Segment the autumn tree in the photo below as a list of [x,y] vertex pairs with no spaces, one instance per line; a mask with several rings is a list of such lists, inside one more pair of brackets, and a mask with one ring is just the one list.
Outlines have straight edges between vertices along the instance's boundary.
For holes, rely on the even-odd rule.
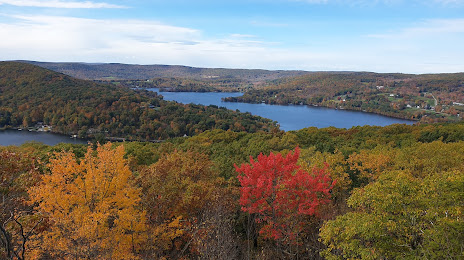
[[31,207],[25,203],[27,196],[27,188],[35,184],[38,180],[39,173],[37,160],[31,154],[11,149],[6,149],[0,152],[0,259],[25,259],[27,244],[41,222],[41,218],[37,216]]
[[328,259],[340,259],[344,258],[357,259],[412,259],[416,258],[431,259],[462,259],[464,242],[463,205],[464,195],[462,191],[463,176],[462,172],[448,172],[430,175],[426,179],[416,178],[406,172],[401,171],[387,173],[380,176],[379,180],[355,191],[348,203],[354,210],[326,223],[321,230],[321,237],[327,248],[322,254]]
[[174,150],[176,151],[162,156],[159,161],[140,173],[138,181],[143,190],[143,203],[148,212],[149,236],[149,243],[146,254],[148,258],[156,258],[169,257],[177,259],[182,255],[188,255],[191,244],[192,245],[194,233],[193,228],[196,224],[201,223],[201,217],[214,198],[222,179],[218,177],[216,173],[212,171],[212,164],[207,155],[195,152]]
[[364,185],[376,179],[380,174],[382,172],[389,168],[394,163],[395,155],[396,157],[395,151],[391,149],[387,146],[378,146],[374,149],[370,150],[361,150],[360,152],[356,152],[350,155],[347,161],[353,174],[352,179],[355,181],[354,185],[359,187]]
[[331,179],[335,181],[335,183],[331,191],[331,198],[335,203],[342,204],[346,199],[349,195],[349,191],[351,190],[352,182],[349,173],[349,166],[344,156],[341,152],[337,150],[333,153],[325,152],[323,153],[315,150],[315,147],[311,147],[306,149],[302,149],[301,152],[299,161],[303,170],[310,171],[315,167],[323,168],[326,164],[330,168],[328,168]]
[[89,147],[84,158],[78,162],[72,152],[55,153],[56,158],[50,160],[50,174],[43,175],[42,182],[37,186],[29,189],[30,201],[36,205],[36,209],[43,214],[50,226],[47,230],[35,237],[36,248],[34,257],[49,257],[65,259],[137,259],[136,254],[142,239],[142,233],[145,229],[145,212],[139,209],[140,195],[140,190],[130,185],[132,174],[123,156],[124,152],[123,146],[119,146],[112,150],[110,143],[103,146],[98,146],[95,151]]
[[240,167],[236,166],[236,170],[239,174],[238,176],[241,186],[241,192],[240,203],[242,210],[256,216],[256,221],[262,225],[259,231],[263,238],[279,241],[287,243],[297,241],[296,237],[301,229],[303,222],[301,216],[306,216],[317,215],[320,206],[328,202],[330,197],[330,191],[333,184],[327,172],[327,167],[323,168],[314,168],[311,173],[304,171],[297,163],[300,152],[298,147],[293,153],[288,153],[285,157],[279,153],[275,154],[271,152],[269,156],[260,154],[256,161],[251,157],[249,164],[242,164]]
[[[241,254],[244,250],[244,246],[241,242],[237,229],[237,200],[239,191],[236,185],[228,185],[228,187],[219,187],[215,190],[209,200],[208,206],[202,212],[199,218],[202,222],[197,222],[193,227],[193,246],[198,253],[200,259],[241,259]],[[222,186],[226,183],[217,183]]]

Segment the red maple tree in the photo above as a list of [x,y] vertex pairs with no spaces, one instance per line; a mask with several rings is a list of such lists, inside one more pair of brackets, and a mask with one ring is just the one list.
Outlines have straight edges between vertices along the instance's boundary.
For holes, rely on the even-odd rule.
[[279,153],[275,154],[271,152],[269,156],[261,154],[258,156],[256,161],[250,156],[250,163],[243,164],[239,167],[235,165],[236,171],[239,173],[238,178],[241,184],[241,194],[240,203],[242,210],[251,214],[255,213],[257,217],[256,221],[264,224],[259,232],[265,238],[279,239],[283,237],[291,238],[300,230],[299,216],[310,215],[317,215],[319,206],[328,202],[330,198],[330,191],[334,184],[330,178],[327,169],[327,165],[322,169],[314,168],[311,174],[301,168],[297,163],[300,152],[298,146],[293,153],[288,153],[285,158]]

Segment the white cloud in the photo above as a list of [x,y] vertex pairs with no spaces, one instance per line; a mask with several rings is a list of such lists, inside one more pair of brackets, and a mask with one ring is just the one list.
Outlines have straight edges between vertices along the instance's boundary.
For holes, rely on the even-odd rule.
[[83,9],[106,8],[127,8],[123,6],[105,3],[97,3],[89,1],[72,1],[50,0],[0,0],[0,5],[5,4],[22,7],[35,7],[58,8],[74,8],[79,9],[77,8]]
[[286,48],[284,43],[279,44],[262,41],[259,36],[240,34],[233,34],[223,37],[210,38],[200,30],[164,24],[155,21],[137,20],[117,20],[89,19],[55,16],[24,16],[7,16],[12,21],[0,23],[0,60],[15,60],[19,59],[45,61],[98,62],[115,62],[139,64],[174,64],[204,67],[324,70],[361,70],[385,72],[449,72],[464,71],[464,54],[461,49],[464,44],[461,33],[464,27],[462,20],[437,20],[389,34],[384,34],[353,40],[340,39],[329,43],[326,47],[309,47],[297,49]]
[[189,28],[172,26],[153,21],[133,20],[108,20],[50,16],[9,16],[17,21],[12,24],[0,24],[0,38],[5,39],[0,42],[0,59],[16,59],[59,60],[105,62],[125,62],[151,64],[156,63],[183,64],[212,65],[211,60],[219,61],[220,58],[226,63],[230,60],[238,60],[230,53],[248,53],[259,52],[261,43],[250,35],[232,35],[224,38],[214,39],[205,39],[200,31]]
[[256,35],[244,34],[231,34],[230,37],[237,38],[254,38],[258,37]]
[[[396,60],[400,67],[407,63],[416,64],[413,69],[409,64],[410,69],[420,72],[464,72],[464,52],[461,50],[464,45],[464,19],[435,19],[424,21],[402,29],[380,34],[369,35],[366,38],[366,44],[375,44],[375,48],[378,52],[379,57],[387,58],[385,60]],[[384,56],[390,55],[390,58]]]

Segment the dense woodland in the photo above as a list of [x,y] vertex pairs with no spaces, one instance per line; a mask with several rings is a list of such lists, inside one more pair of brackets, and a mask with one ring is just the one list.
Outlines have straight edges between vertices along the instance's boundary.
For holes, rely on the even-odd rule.
[[268,131],[275,128],[275,122],[246,113],[240,113],[215,106],[185,105],[162,100],[156,93],[143,90],[134,90],[122,87],[99,84],[89,81],[80,80],[35,66],[23,63],[9,62],[1,62],[0,67],[0,128],[22,127],[26,128],[35,126],[39,123],[52,126],[52,132],[68,134],[76,134],[81,138],[91,137],[95,138],[112,137],[118,137],[133,140],[156,140],[187,135],[191,136],[209,129],[217,129],[252,132],[261,131]]
[[212,130],[187,138],[174,138],[162,143],[132,142],[94,146],[62,144],[55,146],[47,146],[35,143],[0,148],[0,168],[2,201],[0,215],[1,258],[22,259],[398,259],[462,259],[464,255],[464,204],[464,124],[438,124],[433,125],[395,125],[384,127],[357,127],[350,129],[327,128],[323,129],[309,128],[290,132],[252,133]]
[[[350,129],[327,128],[319,129],[312,127],[285,133],[264,119],[219,108],[185,105],[164,101],[154,93],[78,80],[31,65],[6,62],[0,64],[0,119],[4,126],[29,127],[39,121],[51,125],[54,131],[106,134],[144,139],[174,137],[158,143],[142,142],[98,143],[83,145],[62,144],[49,146],[33,142],[18,146],[0,147],[0,259],[349,259],[464,259],[464,122],[452,123],[354,127]],[[189,137],[182,137],[183,131],[171,133],[177,126],[170,121],[190,124]],[[429,93],[441,86],[429,85]],[[230,127],[219,127],[222,122]]]

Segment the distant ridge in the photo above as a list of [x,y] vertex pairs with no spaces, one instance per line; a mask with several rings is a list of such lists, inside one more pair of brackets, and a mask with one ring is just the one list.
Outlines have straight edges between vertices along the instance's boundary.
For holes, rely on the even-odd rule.
[[137,65],[114,63],[88,63],[66,62],[48,62],[26,61],[22,60],[17,62],[23,62],[35,65],[58,72],[69,75],[76,78],[91,80],[113,79],[130,80],[142,80],[156,78],[170,78],[175,77],[193,79],[238,79],[255,83],[266,81],[309,74],[312,72],[304,71],[265,70],[257,69],[236,69],[214,68],[200,68],[177,65]]

